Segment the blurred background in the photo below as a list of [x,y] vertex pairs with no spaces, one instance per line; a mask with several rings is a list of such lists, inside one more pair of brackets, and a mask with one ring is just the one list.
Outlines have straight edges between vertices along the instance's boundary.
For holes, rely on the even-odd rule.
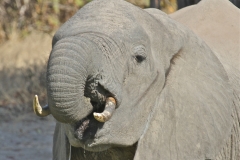
[[[44,118],[39,118],[34,115],[32,109],[32,99],[36,93],[42,105],[47,104],[46,93],[46,87],[45,76],[47,61],[51,48],[51,40],[56,30],[80,8],[91,0],[0,0],[0,159],[7,160],[23,159],[28,160],[33,160],[51,159],[52,136],[54,129],[54,121],[52,117]],[[168,14],[186,6],[198,3],[201,0],[126,0],[142,8],[146,8],[150,7],[160,9]],[[240,0],[232,0],[230,1],[238,7],[240,7]]]
[[[12,31],[17,29],[22,36],[27,36],[31,31],[35,30],[42,31],[46,33],[50,33],[54,31],[63,23],[73,15],[76,11],[87,3],[92,0],[1,0],[0,7],[0,23],[1,21],[0,30],[0,41],[8,40]],[[153,7],[160,8],[166,12],[169,13],[173,12],[177,9],[177,5],[176,0],[128,0],[129,2],[134,4],[143,8],[149,7]]]

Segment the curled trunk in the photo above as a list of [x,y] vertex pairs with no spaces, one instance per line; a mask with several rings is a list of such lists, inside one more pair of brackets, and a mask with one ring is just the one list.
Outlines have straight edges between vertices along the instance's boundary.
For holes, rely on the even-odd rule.
[[91,113],[93,109],[89,98],[84,97],[84,91],[86,80],[89,74],[88,63],[90,62],[89,53],[91,53],[91,49],[88,47],[90,42],[86,39],[79,37],[69,37],[63,39],[59,41],[55,44],[50,56],[48,64],[47,75],[47,85],[48,91],[49,105],[52,115],[59,121],[65,123],[69,123],[77,121],[85,117]]

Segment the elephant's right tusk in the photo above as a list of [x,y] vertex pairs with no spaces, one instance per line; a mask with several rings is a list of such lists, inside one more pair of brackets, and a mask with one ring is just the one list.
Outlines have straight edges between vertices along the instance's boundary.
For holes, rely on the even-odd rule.
[[33,101],[33,109],[35,114],[40,117],[44,117],[49,115],[50,113],[51,115],[50,110],[48,105],[47,105],[42,108],[39,103],[38,97],[36,94]]
[[93,115],[96,120],[100,122],[105,122],[109,120],[113,114],[114,110],[115,112],[116,105],[116,101],[113,97],[109,97],[106,99],[106,103],[104,111],[102,113],[98,113],[94,112]]

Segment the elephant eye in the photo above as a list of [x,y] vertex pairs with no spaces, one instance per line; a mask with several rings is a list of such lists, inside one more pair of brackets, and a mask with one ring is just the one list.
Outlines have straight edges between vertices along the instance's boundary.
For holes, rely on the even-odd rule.
[[136,61],[136,62],[140,63],[144,61],[146,58],[146,52],[145,54],[146,51],[144,46],[141,45],[134,48],[134,58]]
[[136,54],[135,59],[138,63],[140,63],[146,59],[146,57],[142,55],[137,55]]

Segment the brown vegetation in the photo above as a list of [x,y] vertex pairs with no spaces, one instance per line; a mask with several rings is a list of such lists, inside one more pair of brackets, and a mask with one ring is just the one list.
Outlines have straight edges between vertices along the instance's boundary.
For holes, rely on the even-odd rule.
[[23,37],[30,32],[34,30],[40,30],[49,33],[57,29],[61,23],[65,22],[69,18],[82,6],[90,0],[2,0],[0,3],[0,23],[1,21],[0,30],[0,40],[2,41],[8,39],[13,30],[17,28],[20,32]]
[[[58,27],[68,19],[81,7],[92,0],[1,0],[0,3],[0,43],[4,41],[9,39],[11,34],[13,30],[17,29],[21,36],[26,36],[31,32],[35,30],[39,30],[48,33],[50,33],[57,29]],[[176,10],[177,6],[176,4],[176,0],[162,0],[160,5],[163,11],[167,13],[170,13]],[[128,0],[129,2],[139,6],[143,8],[149,7],[150,0]]]

